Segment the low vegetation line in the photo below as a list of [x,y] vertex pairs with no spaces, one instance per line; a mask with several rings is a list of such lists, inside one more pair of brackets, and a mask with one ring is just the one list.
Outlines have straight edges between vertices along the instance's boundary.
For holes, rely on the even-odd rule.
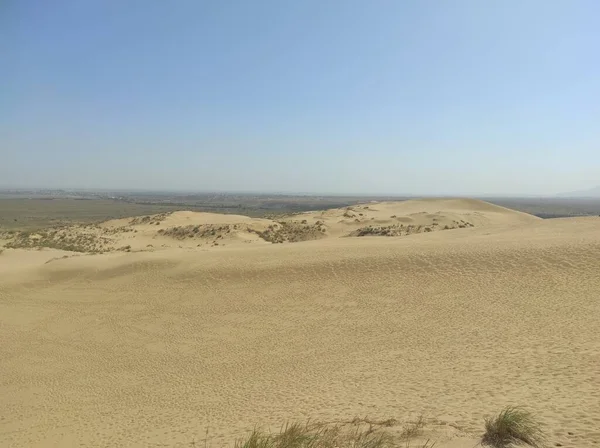
[[[278,433],[269,433],[256,428],[247,436],[236,441],[233,448],[434,448],[438,442],[426,436],[426,420],[421,416],[415,421],[401,426],[396,419],[375,420],[365,417],[346,421],[293,423],[283,425]],[[484,432],[479,445],[494,448],[508,448],[522,446],[537,448],[547,448],[546,438],[539,423],[531,413],[522,407],[508,406],[495,416],[484,420]],[[194,441],[191,446],[202,446]],[[206,439],[203,444],[206,448],[209,444]]]

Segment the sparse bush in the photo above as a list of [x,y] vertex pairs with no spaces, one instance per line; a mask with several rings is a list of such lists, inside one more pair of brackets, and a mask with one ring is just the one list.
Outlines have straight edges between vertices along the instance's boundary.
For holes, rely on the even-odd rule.
[[255,233],[264,240],[273,243],[296,242],[314,240],[322,237],[322,234],[326,232],[326,228],[322,226],[322,222],[318,221],[313,225],[306,224],[304,225],[300,223],[291,221],[280,221],[277,226],[270,225],[265,231],[260,231],[249,228],[248,231]]
[[61,233],[61,229],[49,229],[46,231],[40,231],[37,233],[24,231],[15,234],[13,240],[7,243],[5,247],[16,249],[37,249],[46,248],[85,253],[95,253],[99,251],[98,246],[102,246],[105,243],[104,238],[97,238],[94,234]]
[[130,225],[136,225],[145,224],[154,225],[158,225],[168,217],[171,213],[161,213],[156,215],[150,216],[140,216],[132,218],[129,222]]
[[485,420],[485,433],[482,438],[482,444],[490,446],[494,448],[507,448],[520,445],[527,445],[536,448],[541,448],[546,446],[545,437],[538,422],[531,413],[520,407],[509,406],[504,409],[496,416]]
[[230,233],[231,229],[228,225],[221,226],[209,224],[202,225],[177,226],[164,229],[159,229],[156,233],[166,236],[181,240],[188,238],[222,238],[223,234]]
[[354,236],[358,237],[367,236],[398,236],[402,235],[402,227],[398,225],[382,226],[374,226],[370,225],[365,227],[360,228],[350,233],[349,236]]

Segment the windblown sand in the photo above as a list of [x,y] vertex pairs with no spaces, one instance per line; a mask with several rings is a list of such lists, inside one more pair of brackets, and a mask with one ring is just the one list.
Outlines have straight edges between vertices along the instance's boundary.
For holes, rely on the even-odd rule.
[[[481,202],[456,201],[366,204],[383,219],[411,219],[424,226],[437,222],[470,222],[475,226],[399,236],[343,237],[357,226],[368,210],[317,212],[293,218],[324,221],[324,238],[297,243],[271,244],[261,241],[226,245],[192,250],[197,244],[178,248],[179,243],[157,250],[81,255],[51,250],[5,249],[0,258],[0,447],[116,446],[139,447],[203,445],[207,429],[209,447],[228,445],[256,425],[276,429],[286,421],[353,419],[356,415],[407,421],[422,413],[441,447],[473,447],[483,430],[483,419],[509,404],[526,405],[539,416],[552,444],[573,447],[600,447],[600,218],[539,219]],[[154,227],[167,228],[169,219],[197,221],[194,214],[170,216]],[[247,217],[215,219],[210,224],[255,222]],[[146,224],[137,224],[139,237],[153,239],[157,235],[143,232]],[[342,218],[341,212],[358,216]]]

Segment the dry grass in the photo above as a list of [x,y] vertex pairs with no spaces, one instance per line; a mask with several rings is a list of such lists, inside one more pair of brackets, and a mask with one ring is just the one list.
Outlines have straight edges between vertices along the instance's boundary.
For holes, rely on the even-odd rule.
[[278,223],[271,225],[264,231],[248,230],[255,233],[264,240],[271,243],[298,242],[318,239],[323,237],[326,229],[322,222],[318,221],[314,224],[307,224],[305,219],[301,222],[291,221],[279,221]]
[[504,409],[496,416],[485,420],[485,433],[482,439],[482,444],[497,448],[505,448],[522,445],[526,445],[536,448],[541,448],[546,446],[545,436],[534,416],[526,410],[520,407],[509,406]]
[[[434,448],[437,443],[422,438],[425,419],[421,416],[416,420],[405,425],[400,432],[387,429],[399,424],[395,419],[374,420],[367,417],[361,418],[357,417],[349,421],[340,421],[325,423],[287,424],[276,434],[267,433],[257,429],[253,430],[248,437],[238,440],[235,444],[235,448],[392,448],[396,447],[409,448]],[[546,448],[546,440],[540,426],[531,413],[520,407],[506,407],[496,417],[485,419],[485,433],[480,444],[498,448],[507,448],[519,446],[530,446],[536,448]]]
[[27,231],[18,232],[13,235],[13,239],[6,244],[5,247],[16,249],[20,248],[27,249],[37,249],[46,248],[85,253],[99,253],[107,249],[108,240],[102,237],[98,237],[92,234],[76,232],[70,232],[62,228],[50,229],[37,232]]
[[208,224],[203,225],[191,225],[170,227],[166,229],[158,229],[158,234],[180,240],[184,240],[187,238],[222,238],[225,234],[230,232],[231,230],[230,226],[226,225],[220,226]]
[[409,423],[403,430],[401,434],[401,438],[406,441],[409,441],[414,438],[420,435],[425,425],[425,421],[423,416],[419,416],[419,418],[414,422]]
[[429,226],[417,226],[411,225],[405,226],[402,224],[394,224],[386,226],[377,226],[371,225],[360,228],[350,233],[348,236],[360,237],[365,236],[401,236],[433,231],[433,228]]
[[394,446],[392,439],[387,433],[373,430],[356,427],[349,429],[343,424],[330,425],[308,424],[304,425],[295,423],[287,425],[277,434],[268,434],[256,429],[246,438],[236,442],[235,448],[355,448],[385,448]]
[[157,233],[160,235],[168,237],[182,241],[188,239],[212,240],[212,245],[218,245],[218,241],[228,236],[232,231],[238,229],[238,225],[221,225],[205,224],[203,225],[191,225],[170,227],[166,229],[159,229]]
[[140,225],[144,224],[153,225],[158,225],[168,217],[172,213],[161,213],[161,214],[145,216],[140,216],[132,218],[129,222],[130,225]]
[[390,427],[395,425],[398,423],[397,420],[392,418],[384,420],[374,420],[367,417],[362,418],[356,417],[351,421],[346,423],[351,423],[355,425],[364,424],[374,425],[386,427]]
[[[458,228],[475,227],[472,223],[461,220],[462,221],[454,221],[453,226],[447,225],[440,229],[438,221],[428,225],[414,225],[410,224],[405,226],[404,224],[378,225],[371,225],[359,228],[351,232],[348,236],[354,237],[371,236],[403,236],[421,233],[427,233],[436,230],[450,230]],[[395,214],[390,218],[396,218]]]
[[395,419],[379,420],[372,420],[367,417],[361,418],[357,417],[350,421],[342,421],[325,423],[287,424],[276,434],[266,433],[258,429],[253,430],[248,437],[238,440],[235,444],[235,448],[391,448],[395,447],[432,448],[436,445],[430,441],[415,444],[414,439],[420,435],[425,424],[425,420],[421,416],[416,422],[412,422],[405,426],[401,432],[387,430],[398,423]]

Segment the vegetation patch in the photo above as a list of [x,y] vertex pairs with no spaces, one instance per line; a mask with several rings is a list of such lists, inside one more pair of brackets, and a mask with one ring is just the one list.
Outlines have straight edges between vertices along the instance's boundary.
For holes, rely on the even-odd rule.
[[386,236],[390,237],[399,236],[403,236],[421,233],[426,233],[438,230],[449,230],[459,228],[474,227],[474,224],[464,221],[455,221],[453,225],[446,225],[441,229],[438,222],[434,222],[429,225],[415,225],[393,224],[385,226],[383,225],[369,225],[353,231],[347,235],[351,237],[374,236]]
[[184,240],[190,238],[200,238],[219,239],[230,233],[232,229],[232,227],[228,225],[220,225],[206,224],[204,225],[199,225],[177,226],[158,230],[158,234],[180,240]]
[[456,227],[461,228],[474,227],[474,225],[472,223],[462,220],[458,221],[453,221],[456,226]]
[[354,218],[356,215],[353,208],[351,207],[347,207],[344,212],[343,217],[350,218]]
[[400,236],[418,233],[424,233],[433,231],[433,226],[420,226],[410,225],[406,226],[402,224],[393,224],[386,226],[381,226],[371,225],[360,228],[350,233],[348,236],[362,237],[363,236]]
[[110,249],[110,239],[89,233],[79,232],[69,232],[67,229],[61,228],[35,232],[33,231],[24,231],[13,233],[13,239],[6,244],[5,247],[14,249],[21,248],[27,249],[36,248],[47,248],[67,251],[87,253],[100,253]]
[[376,226],[370,225],[368,226],[362,227],[350,233],[349,236],[359,237],[368,236],[399,236],[407,233],[402,225]]
[[[421,416],[417,420],[401,426],[396,419],[376,420],[366,417],[353,419],[349,421],[317,422],[285,424],[277,433],[268,433],[256,428],[247,436],[236,441],[234,448],[435,448],[436,442],[424,437],[425,419]],[[537,448],[547,448],[546,438],[538,423],[531,413],[520,407],[507,407],[496,416],[485,420],[485,433],[481,440],[481,445],[496,448],[508,448],[522,446]]]
[[393,431],[389,429],[397,425],[397,421],[393,419],[378,421],[365,418],[356,418],[351,421],[343,422],[294,424],[286,424],[278,433],[272,434],[256,429],[243,439],[238,440],[235,444],[235,448],[391,448],[395,447],[432,448],[435,444],[428,442],[414,444],[413,439],[419,435],[424,424],[422,419],[403,428],[399,431]]
[[155,215],[141,216],[132,218],[129,222],[130,225],[158,225],[168,217],[171,213],[163,213]]
[[255,233],[261,238],[266,241],[273,243],[297,242],[320,239],[324,236],[326,229],[322,221],[318,221],[314,224],[309,224],[304,222],[285,221],[281,221],[272,225],[263,231],[250,229],[248,230]]
[[542,448],[546,446],[546,441],[545,436],[538,422],[532,414],[526,410],[520,407],[509,406],[502,410],[498,415],[485,420],[485,433],[482,438],[482,444],[496,448],[506,448],[525,445],[537,448]]

